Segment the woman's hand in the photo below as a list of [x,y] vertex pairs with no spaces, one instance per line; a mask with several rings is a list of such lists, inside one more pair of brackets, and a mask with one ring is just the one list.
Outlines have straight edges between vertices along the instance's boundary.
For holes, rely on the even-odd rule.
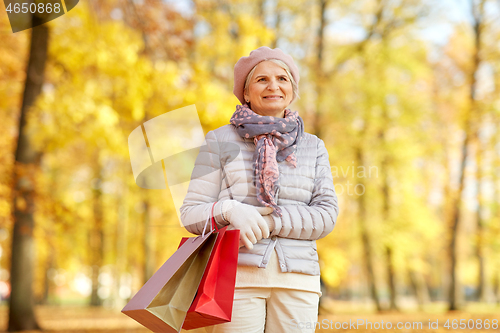
[[268,238],[270,233],[268,224],[262,215],[270,215],[274,210],[270,207],[258,207],[241,203],[235,200],[228,200],[223,202],[223,216],[230,224],[228,230],[236,229],[240,231],[240,244],[244,245],[249,250],[253,249],[253,245],[263,238]]

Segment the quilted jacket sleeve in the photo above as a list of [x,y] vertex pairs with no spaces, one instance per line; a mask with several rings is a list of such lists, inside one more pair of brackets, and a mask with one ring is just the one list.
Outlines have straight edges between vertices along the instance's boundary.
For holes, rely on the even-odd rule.
[[209,131],[205,138],[206,145],[202,146],[196,159],[187,194],[180,209],[181,220],[185,228],[191,233],[199,235],[202,233],[205,223],[211,212],[212,206],[215,202],[214,214],[217,224],[221,227],[228,224],[222,220],[220,213],[221,203],[218,199],[221,187],[222,173],[220,166],[219,149],[220,149],[215,132]]
[[329,234],[333,229],[336,222],[339,211],[338,202],[334,187],[328,152],[322,140],[318,139],[314,186],[311,201],[308,206],[294,205],[283,205],[279,206],[282,210],[282,218],[278,217],[275,213],[271,214],[274,220],[274,229],[271,234],[286,238],[313,240],[322,238]]

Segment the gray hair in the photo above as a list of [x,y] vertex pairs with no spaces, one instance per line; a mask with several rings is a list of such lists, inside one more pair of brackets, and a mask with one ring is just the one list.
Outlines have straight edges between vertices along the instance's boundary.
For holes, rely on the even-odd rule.
[[[293,95],[292,101],[296,99],[296,98],[300,98],[298,94],[298,86],[291,73],[289,68],[287,64],[281,60],[277,59],[266,59],[278,65],[283,68],[286,72],[290,80],[292,85]],[[248,89],[250,81],[253,75],[258,64],[252,68],[252,69],[247,76],[245,81],[244,88],[244,93],[248,93]]]

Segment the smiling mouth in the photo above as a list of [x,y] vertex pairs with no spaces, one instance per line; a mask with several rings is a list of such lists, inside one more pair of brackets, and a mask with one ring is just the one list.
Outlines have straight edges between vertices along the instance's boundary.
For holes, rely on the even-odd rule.
[[271,100],[277,99],[275,100],[280,99],[284,98],[281,96],[267,96],[263,98],[266,99],[273,99]]

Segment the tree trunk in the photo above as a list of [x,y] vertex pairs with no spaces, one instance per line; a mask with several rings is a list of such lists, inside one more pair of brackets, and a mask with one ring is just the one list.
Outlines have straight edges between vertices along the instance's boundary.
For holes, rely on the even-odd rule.
[[[451,230],[450,228],[451,238],[449,246],[450,272],[449,301],[448,311],[459,310],[458,298],[459,286],[457,280],[456,268],[457,258],[456,242],[458,234],[458,228],[460,217],[461,198],[464,187],[465,169],[469,143],[469,135],[467,134],[463,143],[461,164],[460,168],[459,189],[455,195],[453,209],[451,217]],[[469,131],[468,126],[466,128],[466,132]]]
[[[390,310],[399,311],[396,301],[397,292],[395,278],[395,270],[393,261],[392,246],[387,240],[385,245],[386,257],[386,266],[390,295]],[[390,188],[388,179],[389,169],[388,171],[389,157],[386,155],[388,150],[384,148],[384,155],[381,162],[381,174],[383,175],[382,192],[383,203],[382,214],[384,223],[389,223],[390,213]],[[382,128],[380,131],[379,136],[382,148],[386,146],[386,141],[385,136],[386,128]],[[383,110],[384,126],[388,125],[390,121],[385,107]]]
[[[387,243],[385,244],[386,256],[386,268],[388,280],[390,295],[390,310],[399,311],[396,301],[397,292],[396,288],[395,275],[395,269],[393,261],[392,244]],[[384,221],[388,221],[389,217],[390,203],[390,192],[389,185],[387,177],[388,171],[387,164],[388,164],[386,156],[381,164],[381,174],[384,175],[382,191],[383,201],[383,215]],[[382,141],[384,141],[384,134],[382,134]]]
[[485,262],[486,259],[483,252],[484,234],[484,221],[481,213],[484,206],[483,198],[481,193],[482,177],[482,171],[481,167],[483,150],[481,146],[481,142],[476,131],[476,141],[477,145],[476,158],[476,175],[478,204],[476,218],[476,243],[475,241],[476,250],[475,254],[479,264],[478,269],[478,278],[475,298],[480,302],[486,302],[486,285]]
[[[421,272],[415,269],[408,264],[406,266],[410,283],[418,305],[419,311],[424,311],[424,305],[430,302],[431,299],[428,285],[424,276]],[[407,262],[409,262],[414,258],[408,258]]]
[[412,270],[413,269],[409,268],[408,273],[409,278],[413,291],[417,301],[419,311],[424,311],[424,305],[429,303],[430,299],[428,289],[425,280],[420,272]]
[[[439,214],[440,218],[444,224],[449,223],[452,219],[454,200],[455,193],[452,188],[452,176],[450,158],[450,147],[448,131],[453,130],[447,126],[439,132],[438,141],[442,149],[442,154],[440,154],[440,161],[443,168],[443,202]],[[440,285],[446,284],[445,281],[449,276],[449,268],[444,266],[450,265],[447,257],[440,258],[432,256],[426,259],[432,268],[431,275],[438,277]],[[435,75],[433,81],[433,87],[432,92],[433,100],[433,108],[438,115],[443,113],[440,108],[440,96],[441,86],[437,75]],[[431,303],[441,298],[435,291],[438,290],[441,294],[447,287],[437,287],[434,281],[428,278],[427,283]],[[434,183],[434,175],[431,169],[430,174],[432,178],[427,178],[427,182]],[[442,116],[437,118],[436,122],[444,122],[447,120]],[[425,253],[429,254],[430,250]]]
[[495,271],[494,282],[494,296],[496,299],[497,306],[498,305],[500,305],[500,269],[497,268]]
[[19,126],[12,188],[13,188],[13,201],[12,206],[14,226],[13,230],[10,279],[11,287],[11,293],[9,301],[9,314],[8,331],[31,330],[40,329],[34,314],[33,276],[34,240],[33,236],[34,222],[33,215],[34,211],[35,185],[34,173],[40,164],[41,153],[35,151],[30,143],[30,139],[26,130],[26,120],[31,107],[40,93],[44,80],[44,75],[49,39],[49,30],[46,24],[38,25],[41,19],[33,14],[33,25],[30,44],[30,51],[27,69],[27,73],[19,122]]
[[386,245],[385,250],[386,248],[386,257],[387,271],[388,279],[390,294],[390,310],[399,311],[399,309],[396,303],[396,298],[397,294],[395,278],[395,271],[393,261],[392,248],[390,245]]
[[125,302],[122,299],[119,291],[122,286],[122,282],[121,277],[127,272],[127,252],[128,244],[127,240],[129,219],[128,204],[128,195],[126,185],[118,202],[118,219],[116,229],[116,262],[115,291],[114,289],[116,303],[115,304],[115,308],[123,308]]
[[[365,197],[363,194],[358,197],[359,209],[359,217],[361,234],[363,250],[363,258],[364,262],[369,285],[370,293],[371,297],[375,303],[377,311],[382,311],[382,309],[379,298],[376,285],[372,259],[371,254],[371,244],[370,239],[366,225],[366,218],[367,220]],[[357,165],[363,165],[363,153],[361,148],[357,147],[355,152],[356,156],[356,161]],[[364,187],[363,178],[358,178],[358,183]]]
[[[44,262],[45,267],[43,277],[43,291],[36,303],[37,305],[40,304],[47,305],[49,302],[49,298],[53,291],[54,284],[50,277],[50,273],[56,268],[56,256],[57,254],[53,251],[48,251],[47,255]],[[58,178],[58,174],[60,173],[60,169],[56,169],[52,168],[50,172],[50,178],[49,193],[56,194],[58,181],[60,181]],[[53,244],[57,237],[54,230],[51,225],[50,230],[46,230],[46,236],[45,240],[46,244]],[[52,212],[48,214],[53,214],[54,217],[56,212]],[[38,258],[39,263],[41,262],[41,258]]]
[[265,25],[265,9],[266,1],[264,0],[259,0],[257,3],[258,9],[258,13],[257,13],[259,21],[264,25]]
[[99,159],[99,153],[97,152],[94,159],[95,163],[94,168],[94,178],[92,184],[93,189],[92,192],[93,212],[94,224],[92,229],[89,234],[90,238],[90,249],[91,259],[92,275],[91,279],[92,285],[90,304],[92,306],[102,306],[102,301],[98,294],[99,286],[99,278],[100,270],[103,264],[104,249],[103,246],[103,223],[102,182],[101,167]]
[[273,49],[277,47],[277,43],[280,37],[280,33],[281,17],[281,13],[278,7],[276,15],[276,23],[274,31],[275,31],[275,36],[272,42],[271,47]]
[[462,147],[462,155],[459,174],[460,174],[459,183],[459,188],[454,198],[453,212],[451,218],[451,240],[449,246],[450,266],[450,277],[451,279],[449,291],[449,311],[459,310],[459,285],[457,279],[457,274],[456,270],[457,258],[456,240],[457,240],[459,222],[461,217],[460,206],[461,208],[461,198],[464,191],[465,172],[467,156],[469,152],[469,146],[472,140],[473,133],[475,133],[476,117],[477,109],[476,96],[477,78],[476,73],[478,70],[480,62],[481,36],[482,28],[482,20],[484,0],[482,0],[479,4],[477,9],[473,3],[474,29],[475,47],[473,51],[473,65],[469,74],[470,89],[469,96],[469,103],[470,107],[466,115],[464,133],[465,131],[465,138]]
[[52,284],[49,278],[48,272],[50,272],[53,268],[54,270],[55,259],[55,255],[53,251],[48,252],[48,257],[46,263],[46,267],[44,277],[43,289],[43,293],[39,301],[39,304],[44,304],[44,305],[48,304],[48,299],[52,291]]
[[315,68],[315,73],[316,98],[316,113],[314,118],[313,129],[313,134],[317,135],[318,137],[322,137],[322,128],[324,124],[322,124],[322,111],[323,89],[325,81],[323,66],[324,44],[324,31],[326,27],[326,12],[327,0],[319,0],[320,16],[320,25],[317,32],[316,41],[317,54]]
[[[500,216],[500,155],[497,153],[493,166],[493,175],[494,197],[492,212],[493,212],[492,216]],[[497,260],[496,267],[494,272],[495,276],[495,284],[494,291],[496,299],[498,305],[500,305],[500,262]],[[496,134],[493,139],[494,144],[500,141],[500,119],[498,119],[496,125],[497,129]]]
[[[328,287],[324,282],[324,281],[320,275],[320,289],[322,293],[322,298],[321,296],[319,300],[318,311],[318,316],[323,314],[324,313],[330,313],[329,309],[325,308],[324,305],[324,301],[329,295],[329,291]],[[323,303],[322,301],[323,299]]]
[[[145,196],[144,197],[143,205],[144,209],[142,217],[143,217],[144,235],[143,242],[145,259],[144,257],[144,283],[148,281],[155,271],[154,242],[154,236],[151,229],[150,212],[150,208],[148,196],[146,192],[144,192]],[[142,191],[148,191],[147,189]]]

